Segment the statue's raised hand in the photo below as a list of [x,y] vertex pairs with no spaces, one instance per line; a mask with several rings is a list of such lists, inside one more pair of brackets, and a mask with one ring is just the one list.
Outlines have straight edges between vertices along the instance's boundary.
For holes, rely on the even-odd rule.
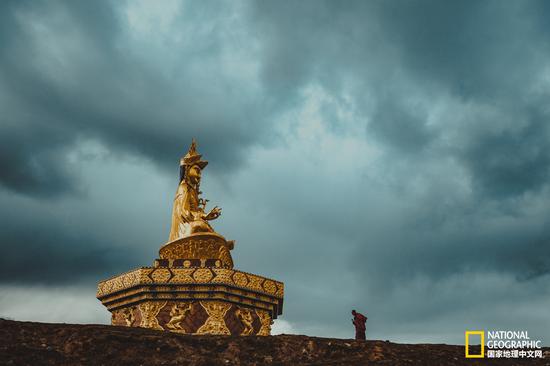
[[221,208],[220,208],[217,206],[216,206],[203,218],[206,220],[213,220],[218,218],[221,214]]

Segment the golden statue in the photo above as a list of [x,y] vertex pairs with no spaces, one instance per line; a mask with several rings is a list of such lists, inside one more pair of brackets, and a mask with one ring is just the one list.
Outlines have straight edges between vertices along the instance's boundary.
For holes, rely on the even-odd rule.
[[193,139],[189,150],[185,156],[180,159],[180,182],[177,189],[172,212],[172,221],[169,237],[169,242],[162,247],[159,253],[162,259],[187,259],[191,260],[214,261],[220,267],[233,268],[233,262],[229,252],[234,246],[234,241],[228,241],[222,236],[215,232],[209,222],[221,216],[221,209],[216,206],[209,213],[205,213],[207,199],[200,198],[201,193],[200,186],[202,171],[207,165],[208,161],[202,160],[202,155],[197,152],[197,142]]
[[200,193],[200,183],[202,171],[208,163],[208,161],[201,160],[201,155],[196,152],[196,142],[193,138],[189,151],[180,161],[180,181],[174,201],[172,216],[172,223],[169,238],[169,242],[199,232],[215,232],[208,222],[217,218],[221,215],[221,209],[216,206],[206,215],[205,211],[207,200],[199,198]]
[[159,248],[159,257],[155,259],[152,267],[141,267],[102,281],[98,285],[97,296],[112,314],[111,321],[113,325],[150,328],[178,333],[230,335],[269,335],[273,319],[282,314],[284,283],[235,269],[230,251],[234,248],[234,241],[226,239],[212,228],[210,221],[221,216],[221,208],[215,207],[207,213],[206,208],[207,200],[201,197],[200,187],[202,171],[208,164],[197,151],[197,145],[194,139],[188,151],[180,160],[180,178],[173,204],[169,240]]

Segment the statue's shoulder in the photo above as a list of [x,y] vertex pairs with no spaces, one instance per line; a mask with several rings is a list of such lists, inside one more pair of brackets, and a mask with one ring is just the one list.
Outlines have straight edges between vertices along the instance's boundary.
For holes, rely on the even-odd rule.
[[184,194],[187,192],[187,185],[185,181],[183,179],[178,186],[176,193],[176,196]]

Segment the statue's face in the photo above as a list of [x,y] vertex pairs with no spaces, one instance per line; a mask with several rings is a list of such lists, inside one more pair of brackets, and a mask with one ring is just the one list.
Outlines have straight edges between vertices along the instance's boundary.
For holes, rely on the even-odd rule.
[[201,170],[199,166],[197,165],[193,165],[192,168],[191,166],[187,172],[187,175],[189,179],[190,183],[192,183],[194,185],[200,183],[201,175]]

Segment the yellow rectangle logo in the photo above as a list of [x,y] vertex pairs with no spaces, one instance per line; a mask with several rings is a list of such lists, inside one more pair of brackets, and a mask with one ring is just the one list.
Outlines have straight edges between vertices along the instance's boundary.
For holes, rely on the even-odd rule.
[[[465,334],[465,357],[468,358],[484,358],[485,353],[484,345],[485,347],[485,335],[484,337],[485,332],[483,330],[479,330],[477,331],[466,331]],[[472,335],[479,335],[480,337],[481,353],[479,354],[470,354],[469,351],[469,337]]]

